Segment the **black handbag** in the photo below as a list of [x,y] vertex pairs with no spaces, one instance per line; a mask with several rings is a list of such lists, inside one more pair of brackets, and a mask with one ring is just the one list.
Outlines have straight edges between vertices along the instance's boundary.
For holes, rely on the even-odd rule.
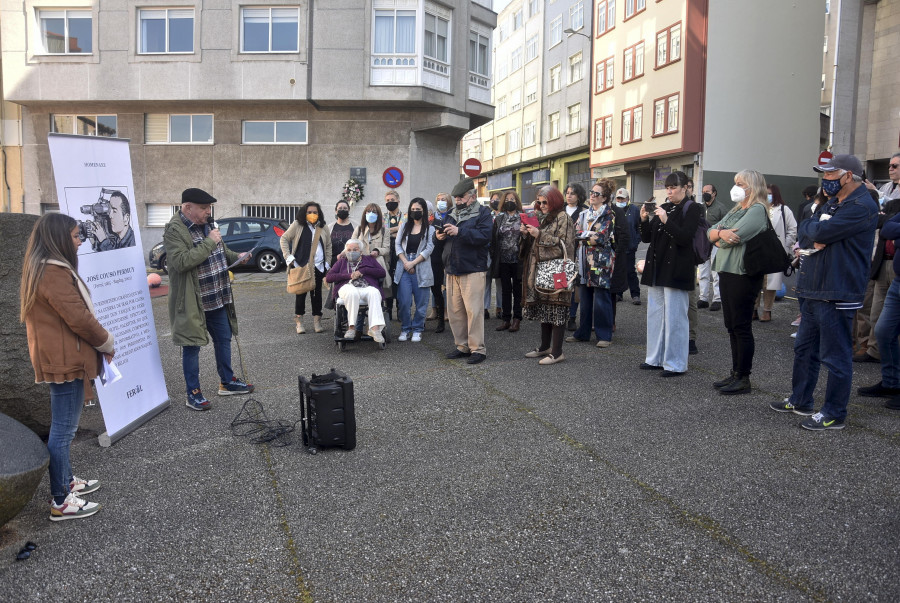
[[766,229],[755,236],[745,244],[744,265],[745,271],[748,276],[755,276],[783,272],[790,266],[791,258],[786,252],[773,227],[766,211]]

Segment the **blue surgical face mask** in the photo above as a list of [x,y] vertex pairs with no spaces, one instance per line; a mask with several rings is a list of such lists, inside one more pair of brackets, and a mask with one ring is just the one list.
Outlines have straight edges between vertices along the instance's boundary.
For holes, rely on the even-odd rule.
[[767,202],[771,204],[773,199],[772,194],[767,194]]
[[626,202],[618,202],[617,200],[616,205],[620,208],[624,208],[629,204]]
[[354,263],[360,260],[361,254],[361,252],[357,250],[352,250],[354,251],[348,251],[347,255],[350,262]]
[[833,180],[823,179],[822,184],[822,190],[825,195],[829,197],[832,197],[838,194],[842,187],[840,182],[840,178]]
[[445,212],[447,209],[448,205],[446,201],[442,200],[437,202],[437,209],[441,212]]
[[373,212],[367,212],[365,218],[366,216],[366,221],[371,224],[376,222],[378,217],[377,213]]

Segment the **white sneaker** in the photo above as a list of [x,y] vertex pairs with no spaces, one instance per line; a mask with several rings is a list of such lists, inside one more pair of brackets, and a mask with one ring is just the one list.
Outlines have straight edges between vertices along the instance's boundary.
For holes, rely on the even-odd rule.
[[408,331],[401,332],[398,338],[398,341],[403,342],[407,341],[409,338],[410,334]]
[[796,338],[797,336],[797,332],[795,332],[790,335],[791,338]]
[[70,493],[61,505],[57,505],[51,498],[50,509],[50,521],[61,521],[69,519],[81,518],[90,516],[96,513],[100,507],[99,503],[88,502],[78,497],[74,493]]
[[99,480],[88,480],[73,476],[73,480],[70,482],[69,489],[70,492],[80,496],[100,490],[101,484]]
[[377,329],[370,329],[369,334],[376,343],[386,343],[383,334],[382,336],[381,327]]
[[411,341],[414,342],[421,342],[422,338],[422,334],[420,332],[416,332],[412,334],[412,338]]

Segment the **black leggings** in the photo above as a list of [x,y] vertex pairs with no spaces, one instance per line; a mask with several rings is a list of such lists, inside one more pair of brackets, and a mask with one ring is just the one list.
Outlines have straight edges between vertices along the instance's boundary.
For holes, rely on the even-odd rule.
[[732,370],[742,376],[750,376],[753,358],[755,351],[755,342],[752,331],[752,316],[757,296],[762,286],[763,275],[753,277],[724,272],[718,272],[724,323],[729,335],[732,355]]
[[522,320],[521,298],[522,292],[522,282],[518,275],[518,263],[506,263],[500,262],[498,268],[499,278],[501,286],[502,314],[502,319],[508,322],[512,318]]
[[438,312],[438,318],[443,320],[443,313],[445,306],[444,294],[442,290],[445,277],[443,263],[439,261],[432,261],[431,265],[434,279],[434,283],[431,288],[433,301],[433,305]]
[[[312,316],[322,316],[322,281],[325,273],[315,269],[315,288],[309,292],[311,296]],[[302,316],[305,314],[306,299],[307,293],[296,295],[295,302],[295,314]]]

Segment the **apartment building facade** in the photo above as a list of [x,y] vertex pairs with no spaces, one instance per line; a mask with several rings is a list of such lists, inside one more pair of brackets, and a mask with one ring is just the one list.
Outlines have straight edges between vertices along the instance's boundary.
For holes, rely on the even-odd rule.
[[495,59],[493,101],[496,110],[494,120],[467,134],[463,139],[461,151],[463,159],[474,157],[482,160],[483,174],[478,180],[479,194],[485,196],[497,191],[514,189],[521,195],[524,203],[530,203],[541,186],[551,183],[563,188],[567,182],[589,183],[589,119],[591,2],[582,0],[514,0],[500,12],[494,38],[494,55]]
[[824,2],[785,3],[778,0],[756,0],[750,4],[721,0],[595,0],[591,126],[591,165],[594,177],[609,177],[632,191],[632,199],[665,198],[664,178],[674,170],[684,170],[699,183],[711,183],[724,193],[732,186],[734,174],[742,169],[758,169],[798,203],[801,188],[816,180],[811,169],[819,152],[819,103]]
[[494,117],[490,103],[492,31],[497,23],[489,0],[446,2],[435,0],[210,0],[201,3],[154,0],[1,0],[3,85],[6,99],[21,108],[20,137],[24,191],[21,207],[30,214],[55,208],[56,195],[46,138],[49,132],[128,138],[134,175],[136,208],[147,246],[157,242],[185,187],[201,187],[218,197],[217,216],[266,215],[290,218],[295,207],[309,200],[321,202],[328,217],[354,167],[366,170],[365,201],[381,201],[387,188],[381,176],[388,167],[400,168],[405,177],[398,190],[404,202],[415,196],[432,197],[459,179],[459,142],[464,133]]

